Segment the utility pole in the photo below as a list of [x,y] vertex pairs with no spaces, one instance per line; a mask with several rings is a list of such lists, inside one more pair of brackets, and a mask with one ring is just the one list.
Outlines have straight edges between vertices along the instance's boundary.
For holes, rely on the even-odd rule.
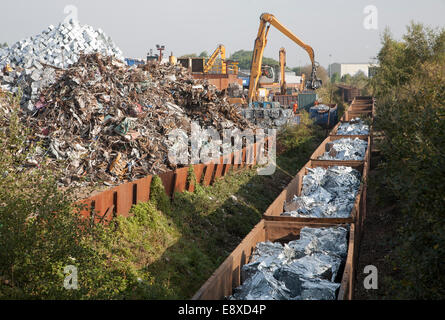
[[332,81],[332,71],[331,73],[332,65],[332,54],[329,54],[329,80],[331,89],[330,92],[330,103],[332,103],[333,91],[333,87],[334,85]]
[[162,53],[165,49],[165,46],[163,45],[158,45],[157,43],[156,47],[159,52],[159,62],[163,61],[162,60],[162,56],[163,57]]

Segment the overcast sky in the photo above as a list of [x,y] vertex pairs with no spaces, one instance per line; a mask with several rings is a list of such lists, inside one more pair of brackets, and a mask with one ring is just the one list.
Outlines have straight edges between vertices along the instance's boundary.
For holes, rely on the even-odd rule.
[[[306,43],[314,48],[316,59],[325,67],[332,62],[369,62],[377,53],[380,47],[380,36],[387,25],[396,38],[400,38],[406,30],[406,26],[412,20],[434,27],[444,27],[445,0],[404,1],[400,0],[321,0],[314,1],[301,0],[165,0],[147,1],[129,0],[121,1],[107,0],[41,0],[37,1],[13,0],[1,0],[0,42],[6,42],[10,45],[21,39],[38,34],[51,24],[56,25],[68,15],[64,13],[65,6],[71,4],[77,7],[78,19],[81,24],[87,24],[105,31],[123,51],[126,57],[140,58],[145,57],[148,50],[158,44],[166,45],[168,55],[171,51],[176,56],[188,53],[199,53],[204,50],[212,53],[219,43],[224,44],[229,54],[241,49],[252,50],[258,28],[260,13],[267,12],[274,14],[279,21]],[[268,39],[265,55],[277,59],[280,47],[285,47],[287,52],[287,65],[291,67],[311,62],[305,51],[272,27]],[[364,13],[364,8],[372,4],[377,10],[377,30],[364,28],[363,23],[371,13]]]

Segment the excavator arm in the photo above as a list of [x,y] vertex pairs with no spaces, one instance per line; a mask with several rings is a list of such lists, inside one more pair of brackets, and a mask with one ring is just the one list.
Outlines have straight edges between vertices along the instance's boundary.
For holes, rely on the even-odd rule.
[[280,71],[281,77],[281,94],[284,95],[286,94],[286,85],[285,76],[286,58],[286,52],[285,48],[281,48],[279,52]]
[[264,50],[267,43],[267,36],[271,25],[272,25],[285,35],[296,43],[301,47],[306,50],[311,60],[312,66],[312,70],[311,79],[308,83],[308,87],[315,89],[319,88],[321,86],[321,82],[316,75],[318,64],[315,60],[314,55],[314,50],[308,45],[303,42],[284,26],[271,14],[267,13],[263,13],[260,18],[260,24],[254,48],[252,59],[248,100],[250,104],[257,96],[257,91],[259,79],[261,75],[261,68]]
[[221,72],[222,74],[226,74],[226,68],[225,51],[225,47],[221,43],[213,53],[207,62],[204,67],[204,73],[209,73],[212,68],[218,56],[220,55],[221,59]]

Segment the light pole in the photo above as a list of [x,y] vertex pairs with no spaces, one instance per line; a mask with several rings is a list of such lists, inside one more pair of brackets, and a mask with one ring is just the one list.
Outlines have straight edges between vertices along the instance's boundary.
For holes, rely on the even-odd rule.
[[329,54],[329,78],[331,82],[332,73],[331,75],[332,61],[332,54]]
[[163,58],[162,53],[164,49],[165,51],[165,46],[163,45],[158,45],[157,43],[156,47],[159,52],[159,62],[163,61],[162,60],[162,56]]

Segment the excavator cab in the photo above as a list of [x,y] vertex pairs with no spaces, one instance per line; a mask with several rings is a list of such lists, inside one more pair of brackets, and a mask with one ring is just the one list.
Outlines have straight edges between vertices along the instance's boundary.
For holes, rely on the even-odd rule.
[[275,72],[272,66],[266,65],[262,65],[261,68],[262,76],[264,76],[270,79],[274,79],[275,77]]

